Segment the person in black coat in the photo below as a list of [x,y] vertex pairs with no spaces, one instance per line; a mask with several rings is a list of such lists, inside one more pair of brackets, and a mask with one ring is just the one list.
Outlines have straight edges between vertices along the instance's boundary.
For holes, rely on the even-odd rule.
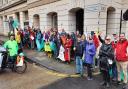
[[83,76],[83,59],[82,59],[84,51],[84,46],[82,42],[81,36],[80,34],[77,38],[76,46],[74,48],[75,54],[76,58],[75,56],[76,64],[76,74],[80,74],[82,78]]
[[111,42],[111,38],[108,36],[105,37],[105,40],[104,40],[99,36],[101,35],[98,36],[100,41],[101,41],[102,45],[99,51],[99,57],[100,63],[99,64],[100,70],[103,76],[103,83],[102,81],[101,85],[105,85],[106,87],[110,87],[110,76],[109,71],[113,62],[114,56],[114,52]]

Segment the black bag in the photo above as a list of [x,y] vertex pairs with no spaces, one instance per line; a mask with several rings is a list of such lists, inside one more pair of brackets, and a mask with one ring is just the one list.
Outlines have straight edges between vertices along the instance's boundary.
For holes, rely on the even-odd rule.
[[99,66],[101,70],[108,70],[109,68],[109,64],[107,60],[107,57],[102,57],[100,58],[99,59]]

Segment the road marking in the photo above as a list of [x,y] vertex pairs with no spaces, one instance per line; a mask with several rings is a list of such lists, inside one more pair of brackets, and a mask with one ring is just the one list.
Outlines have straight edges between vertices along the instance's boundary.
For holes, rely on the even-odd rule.
[[[52,71],[48,71],[45,73],[52,75],[60,77],[67,77],[76,78],[80,77],[80,75],[72,74],[67,74],[59,73]],[[93,73],[93,75],[97,75],[101,73],[99,72],[95,73]],[[83,75],[87,77],[87,74],[85,74]]]

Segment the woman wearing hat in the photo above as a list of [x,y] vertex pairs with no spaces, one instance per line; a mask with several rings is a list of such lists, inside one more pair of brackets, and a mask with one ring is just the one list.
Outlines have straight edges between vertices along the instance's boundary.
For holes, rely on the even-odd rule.
[[102,45],[100,49],[99,54],[100,63],[99,64],[100,70],[103,76],[103,83],[102,81],[101,85],[105,85],[106,87],[110,87],[110,76],[109,71],[113,62],[114,56],[114,52],[111,42],[111,37],[109,36],[107,36],[106,35],[105,40],[102,40],[101,36],[100,38],[100,33],[99,36],[98,35],[100,42],[101,40]]

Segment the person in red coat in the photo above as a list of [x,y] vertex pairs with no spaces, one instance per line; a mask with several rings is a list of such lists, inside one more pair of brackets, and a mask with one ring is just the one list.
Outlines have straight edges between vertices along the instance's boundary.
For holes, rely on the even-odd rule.
[[100,43],[98,37],[97,38],[96,34],[94,34],[93,37],[94,44],[97,50],[98,46],[99,48]]
[[68,33],[67,37],[66,42],[64,46],[65,50],[64,54],[65,62],[71,63],[70,62],[70,49],[71,51],[72,41],[70,35]]
[[30,41],[31,49],[34,49],[35,45],[34,41],[35,43],[35,34],[33,30],[29,27],[28,26],[28,30],[30,35],[29,34]]
[[117,65],[118,77],[118,83],[122,82],[121,81],[121,76],[120,75],[123,70],[124,77],[123,84],[124,82],[123,89],[127,89],[128,88],[127,81],[128,83],[127,76],[128,78],[127,74],[128,62],[128,42],[126,38],[125,39],[125,34],[122,33],[121,35],[120,33],[119,40],[116,45],[115,48],[115,53]]

